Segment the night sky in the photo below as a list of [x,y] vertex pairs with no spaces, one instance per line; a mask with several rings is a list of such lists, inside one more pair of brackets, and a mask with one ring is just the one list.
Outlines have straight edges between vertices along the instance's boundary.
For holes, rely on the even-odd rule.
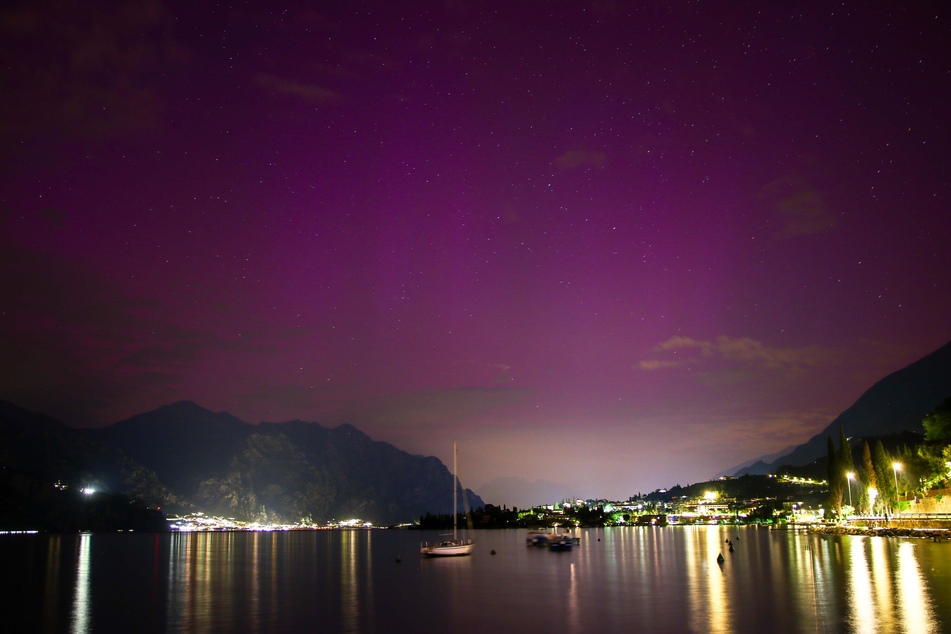
[[462,482],[496,504],[538,503],[497,478],[545,481],[550,495],[614,498],[707,479],[722,469],[809,439],[878,380],[951,340],[951,7],[945,2],[608,2],[259,2],[224,4],[152,1],[104,3],[68,1],[3,3],[0,16],[0,397],[79,427],[101,426],[184,398],[253,423],[300,419],[332,426],[349,422],[374,439],[451,464],[453,439],[459,441]]

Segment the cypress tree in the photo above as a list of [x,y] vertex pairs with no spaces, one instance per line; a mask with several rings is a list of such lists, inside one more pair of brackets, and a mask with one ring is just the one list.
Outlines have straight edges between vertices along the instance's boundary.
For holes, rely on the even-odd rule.
[[843,486],[843,476],[839,467],[833,440],[831,436],[827,436],[827,478],[829,489],[829,508],[838,514],[841,509],[844,491]]
[[867,439],[863,443],[863,458],[862,462],[863,468],[863,475],[865,482],[865,491],[866,505],[869,514],[872,514],[875,503],[878,498],[870,496],[873,488],[879,496],[880,491],[874,465],[872,460],[870,447]]
[[897,493],[895,489],[895,475],[893,472],[893,461],[886,451],[880,438],[875,440],[872,456],[880,493],[883,503],[893,510],[897,508]]
[[840,424],[839,468],[843,475],[848,472],[854,472],[855,469],[852,450],[847,437],[843,428]]

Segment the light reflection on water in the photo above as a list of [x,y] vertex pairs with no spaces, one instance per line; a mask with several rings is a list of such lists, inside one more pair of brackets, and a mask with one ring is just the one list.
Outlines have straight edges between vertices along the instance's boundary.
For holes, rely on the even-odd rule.
[[90,583],[91,570],[90,553],[91,534],[83,532],[80,537],[79,550],[77,557],[76,570],[75,591],[72,608],[72,617],[70,630],[72,634],[85,634],[90,631],[89,623],[90,619],[90,602],[91,598]]
[[58,534],[50,537],[45,559],[45,578],[43,603],[54,607],[43,613],[43,631],[52,631],[56,624],[54,619],[57,610],[59,594],[58,590],[59,580],[59,573],[61,565],[61,538]]
[[934,608],[931,601],[931,597],[926,593],[924,580],[918,562],[915,557],[914,547],[910,542],[899,543],[897,560],[898,572],[895,582],[897,586],[898,613],[905,615],[903,631],[924,634],[937,631],[934,616]]
[[936,617],[935,597],[948,595],[930,590],[916,558],[916,546],[926,550],[928,542],[873,538],[854,538],[849,544],[846,566],[849,571],[847,589],[850,609],[848,619],[849,630],[860,632],[906,632],[921,633],[942,631]]
[[849,621],[854,631],[863,632],[875,631],[876,614],[874,608],[872,588],[872,578],[865,554],[865,540],[852,540],[849,549],[848,569],[850,573],[848,587],[848,601],[850,608]]
[[[347,632],[360,632],[360,602],[358,581],[359,577],[358,565],[359,559],[357,540],[353,531],[347,531],[341,534],[342,540],[343,562],[341,569],[341,586],[342,590],[341,605],[343,612],[343,630]],[[369,568],[372,550],[367,548],[367,564]]]
[[[161,535],[26,536],[0,539],[0,563],[5,571],[18,570],[32,583],[5,583],[3,596],[4,631],[296,632],[303,631],[387,632],[408,630],[470,632],[528,630],[586,631],[719,632],[766,630],[773,632],[951,632],[951,545],[896,538],[824,537],[793,531],[711,526],[588,530],[581,532],[582,542],[571,552],[558,553],[524,546],[524,531],[476,531],[477,550],[471,557],[430,560],[418,558],[418,543],[433,536],[411,531],[354,531],[283,533],[204,533]],[[734,541],[735,553],[728,553],[727,537]],[[715,557],[722,552],[726,560],[719,566]]]

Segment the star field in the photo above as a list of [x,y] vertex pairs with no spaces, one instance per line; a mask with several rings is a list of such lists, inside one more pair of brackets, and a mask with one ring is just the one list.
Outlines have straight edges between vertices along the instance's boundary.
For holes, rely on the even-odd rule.
[[0,397],[80,426],[101,426],[182,398],[253,422],[301,419],[332,425],[349,422],[375,439],[448,461],[452,439],[459,439],[465,482],[489,501],[523,505],[537,500],[492,487],[495,477],[550,481],[549,495],[615,497],[708,478],[721,469],[809,439],[882,377],[948,343],[951,297],[944,242],[951,231],[947,101],[951,94],[951,15],[942,3],[807,3],[803,4],[611,3],[265,3],[210,6],[143,0],[103,7],[61,0],[7,3],[0,12],[0,260]]

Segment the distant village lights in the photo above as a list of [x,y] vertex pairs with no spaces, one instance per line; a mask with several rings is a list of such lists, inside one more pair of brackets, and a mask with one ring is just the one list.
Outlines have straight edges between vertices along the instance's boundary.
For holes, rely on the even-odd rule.
[[215,516],[206,516],[202,511],[186,515],[169,517],[171,530],[177,532],[247,531],[252,532],[263,532],[305,530],[342,529],[364,529],[377,528],[372,523],[359,519],[352,519],[337,521],[331,521],[321,525],[315,524],[308,519],[303,519],[297,523],[285,524],[265,524]]

